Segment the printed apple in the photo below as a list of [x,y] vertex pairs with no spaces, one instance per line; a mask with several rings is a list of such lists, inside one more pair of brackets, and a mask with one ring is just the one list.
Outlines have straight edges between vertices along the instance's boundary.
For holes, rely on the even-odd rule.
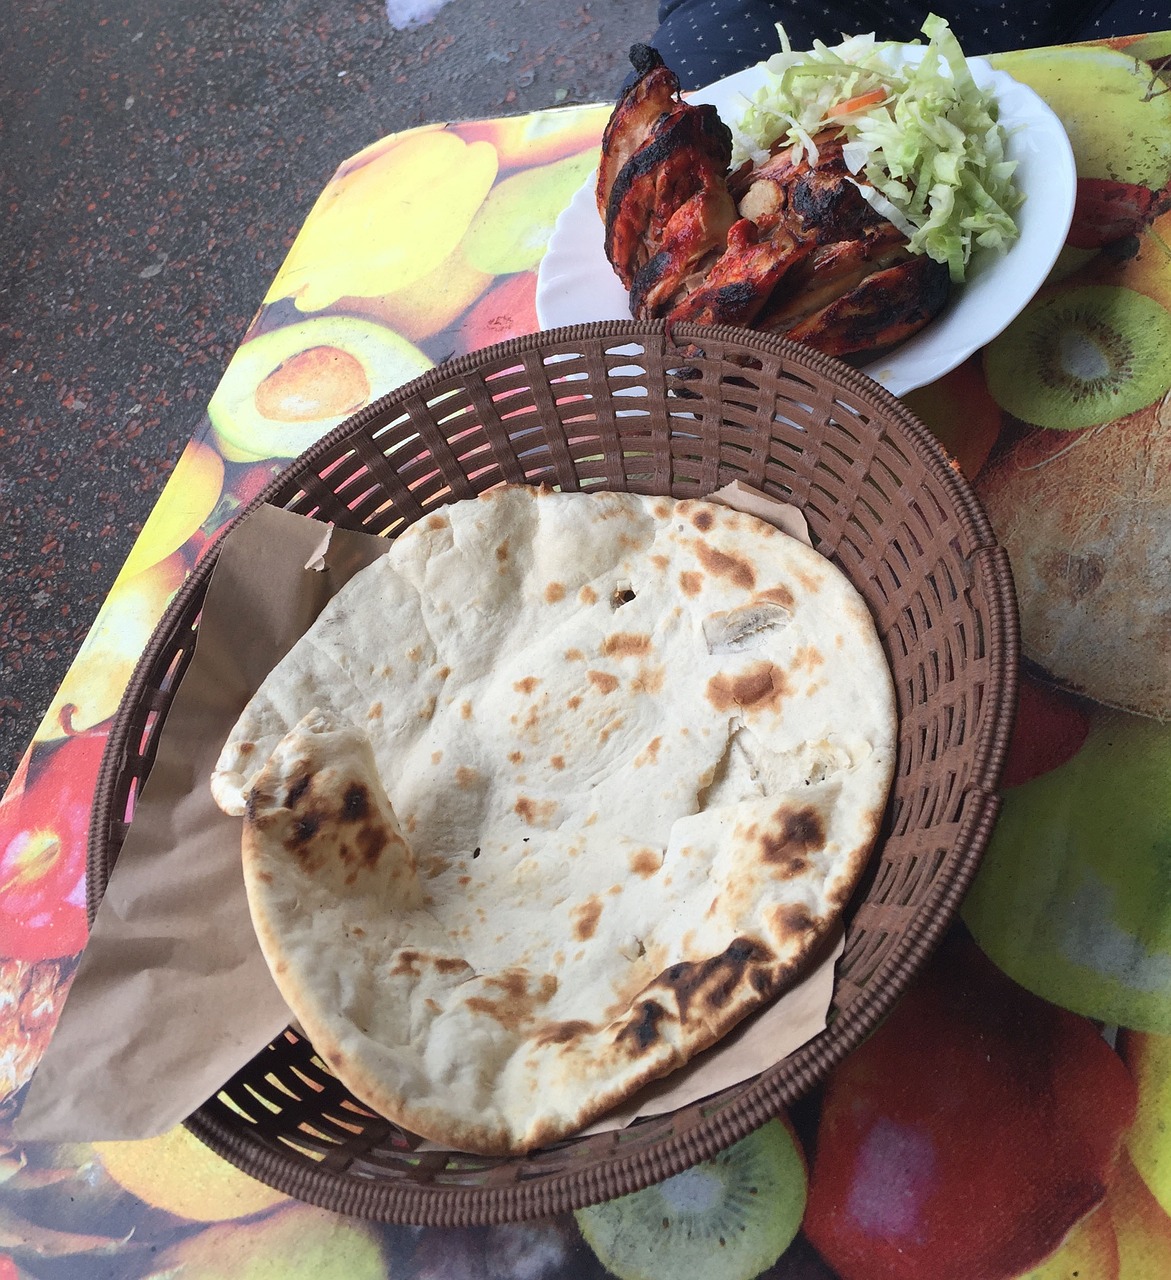
[[1136,234],[1152,219],[1157,203],[1157,193],[1144,186],[1105,179],[1080,178],[1078,182],[1073,216],[1066,243],[1079,249],[1096,249]]
[[1122,34],[1106,38],[1103,42],[1111,48],[1127,52],[1130,56],[1149,62],[1156,59],[1161,60],[1167,58],[1167,44],[1165,35],[1158,32],[1147,33]]
[[196,559],[203,554],[223,529],[274,480],[281,476],[285,469],[285,464],[278,460],[266,460],[253,463],[231,466],[227,472],[220,500],[201,526],[202,539],[198,545]]
[[[1016,1276],[1012,1280],[1076,1280],[1080,1277],[1095,1280],[1123,1280],[1124,1274],[1120,1272],[1118,1247],[1107,1203],[1103,1203],[1077,1222],[1054,1251],[1041,1262]],[[1135,1280],[1127,1275],[1124,1280]]]
[[1063,765],[1007,792],[993,837],[961,912],[983,950],[1012,978],[1040,996],[1103,1022],[1163,1034],[1171,1034],[1171,881],[1167,874],[1167,852],[1171,845],[1171,725],[1098,707],[1091,709],[1089,734],[1080,749]]
[[1081,280],[1085,283],[1120,285],[1152,298],[1167,309],[1171,309],[1171,212],[1158,215],[1133,238],[1109,251],[1096,255],[1091,265],[1082,272]]
[[197,564],[225,531],[235,517],[274,480],[285,473],[287,465],[283,460],[270,459],[250,463],[228,464],[220,498],[201,526],[184,546],[183,550],[192,568]]
[[[1076,205],[1067,243],[1076,248],[1091,250],[1137,232],[1157,208],[1157,197],[1171,177],[1171,107],[1164,92],[1152,91],[1159,82],[1152,68],[1128,50],[1087,46],[1025,50],[995,56],[992,63],[1035,90],[1061,118],[1074,152],[1078,177]],[[1093,82],[1093,95],[1085,93],[1085,84]]]
[[1050,685],[1023,671],[1018,684],[1018,704],[1001,782],[1003,788],[1018,786],[1059,766],[1076,754],[1089,734],[1089,716],[1081,700]]
[[1121,1280],[1164,1280],[1171,1275],[1171,1219],[1137,1171],[1129,1154],[1124,1150],[1115,1181],[1111,1187],[1104,1208],[1108,1211],[1115,1238]]
[[535,310],[536,272],[527,271],[503,278],[470,309],[461,326],[460,352],[467,352],[536,331],[540,328]]
[[958,928],[949,937],[887,1021],[829,1078],[820,1119],[803,1232],[844,1280],[926,1280],[1016,1276],[1041,1263],[1064,1242],[1069,1231],[1101,1202],[1113,1175],[1124,1131],[1134,1114],[1134,1087],[1123,1063],[1088,1020],[1040,1000],[1006,978]]
[[0,954],[9,959],[36,961],[74,955],[83,948],[87,934],[85,883],[88,830],[94,789],[106,740],[104,731],[74,733],[52,748],[36,748],[24,789],[0,801]]
[[1001,427],[1001,410],[986,389],[978,357],[972,357],[942,378],[923,388],[909,392],[904,398],[906,403],[958,463],[963,474],[970,479],[976,475],[996,440]]

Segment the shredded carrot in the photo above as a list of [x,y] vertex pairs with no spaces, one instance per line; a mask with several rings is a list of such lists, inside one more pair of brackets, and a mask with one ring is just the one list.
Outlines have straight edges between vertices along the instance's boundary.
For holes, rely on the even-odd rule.
[[880,87],[840,102],[826,112],[826,117],[846,115],[869,108],[882,102],[888,95],[889,91],[884,87]]

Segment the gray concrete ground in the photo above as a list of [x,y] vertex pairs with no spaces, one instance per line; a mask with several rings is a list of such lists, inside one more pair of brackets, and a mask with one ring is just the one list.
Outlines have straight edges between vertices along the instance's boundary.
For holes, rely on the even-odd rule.
[[[380,0],[125,0],[117,6],[99,0],[0,0],[0,350],[0,787],[4,787],[317,192],[342,159],[383,135],[423,122],[521,113],[548,105],[611,99],[627,70],[626,49],[655,29],[655,0],[451,0],[414,30],[395,30]],[[389,0],[400,16],[427,0]]]

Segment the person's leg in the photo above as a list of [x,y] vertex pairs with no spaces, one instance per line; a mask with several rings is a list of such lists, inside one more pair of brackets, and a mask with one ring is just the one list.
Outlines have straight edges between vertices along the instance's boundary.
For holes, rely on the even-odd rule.
[[[779,49],[775,27],[790,6],[782,0],[664,0],[659,9],[660,27],[650,41],[678,77],[683,89],[695,89],[761,61]],[[805,38],[806,27],[800,25],[794,35],[798,48]]]
[[838,3],[811,3],[807,0],[662,0],[658,12],[660,27],[651,41],[680,78],[683,89],[697,88],[765,59],[779,48],[774,26],[783,24],[795,49],[809,48],[815,38],[834,45],[844,35],[873,32],[880,38],[907,41],[921,38],[922,21],[933,10],[947,18],[966,53],[973,55],[1089,37],[1076,34],[1095,9],[1127,6],[1151,10],[1160,0],[1071,0],[967,0],[950,12],[947,3],[909,0],[842,0]]
[[880,36],[907,42],[917,36],[927,13],[934,12],[947,19],[965,53],[972,57],[1002,51],[1059,43],[1077,38],[1074,34],[1083,18],[1094,6],[1097,0],[966,0],[962,3],[919,4],[904,0],[871,0],[867,7],[873,12],[871,28]]
[[1110,36],[1142,34],[1171,29],[1171,4],[1166,0],[1096,0],[1069,39],[1083,41],[1102,39]]

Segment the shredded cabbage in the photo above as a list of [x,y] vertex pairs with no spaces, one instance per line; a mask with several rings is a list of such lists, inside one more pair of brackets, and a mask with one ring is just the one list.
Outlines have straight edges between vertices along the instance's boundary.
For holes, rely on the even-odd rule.
[[1007,134],[998,121],[996,97],[976,85],[958,42],[944,18],[931,14],[921,26],[929,41],[917,66],[903,62],[900,45],[875,40],[874,34],[855,36],[832,48],[817,40],[809,53],[794,52],[782,25],[777,27],[782,49],[765,63],[767,78],[733,129],[733,167],[750,158],[761,162],[777,144],[794,146],[816,163],[815,134],[836,123],[845,133],[844,159],[850,172],[860,176],[859,190],[872,206],[908,236],[911,250],[948,264],[952,280],[962,281],[974,248],[1007,249],[1018,235],[1013,213],[1024,200],[1013,178],[1016,163],[1006,158]]

